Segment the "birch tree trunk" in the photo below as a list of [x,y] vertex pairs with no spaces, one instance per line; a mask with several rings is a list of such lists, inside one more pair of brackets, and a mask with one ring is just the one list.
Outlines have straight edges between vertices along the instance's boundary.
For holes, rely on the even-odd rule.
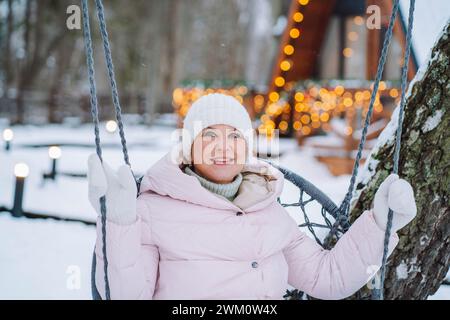
[[[410,93],[405,106],[399,167],[399,176],[409,182],[413,187],[418,211],[415,219],[408,225],[399,231],[400,242],[388,260],[385,285],[385,299],[424,299],[436,292],[443,281],[449,268],[450,248],[449,244],[450,226],[449,194],[450,186],[450,34],[450,26],[448,23],[432,51],[431,57],[425,69],[419,71],[409,89]],[[366,209],[371,207],[375,192],[383,180],[392,172],[395,137],[399,108],[395,109],[391,121],[380,136],[378,142],[357,179],[357,190],[350,213],[352,222]],[[359,293],[359,298],[369,298],[369,290],[365,286]]]

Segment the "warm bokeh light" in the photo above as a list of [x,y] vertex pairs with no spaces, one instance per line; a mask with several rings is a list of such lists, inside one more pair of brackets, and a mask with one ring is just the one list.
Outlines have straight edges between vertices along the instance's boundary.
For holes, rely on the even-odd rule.
[[269,95],[269,100],[273,102],[275,102],[279,100],[279,94],[276,92],[271,92]]
[[287,55],[291,55],[293,54],[295,50],[293,46],[291,45],[286,45],[284,48],[284,53]]
[[360,26],[364,24],[364,20],[363,17],[359,16],[355,16],[353,20],[355,24]]
[[255,106],[257,106],[258,107],[263,105],[264,103],[264,96],[263,96],[259,94],[254,97],[254,102]]
[[317,129],[317,127],[318,129],[321,125],[319,121],[312,121],[311,125],[312,127]]
[[302,102],[304,99],[304,94],[301,92],[297,92],[294,97],[297,102]]
[[311,132],[311,128],[307,126],[303,126],[301,129],[302,134],[305,135],[309,135]]
[[350,58],[353,54],[353,49],[351,48],[346,47],[348,48],[343,49],[343,54],[346,58]]
[[281,87],[285,84],[285,81],[283,77],[279,76],[275,78],[275,82],[274,80],[276,86]]
[[294,12],[293,19],[295,22],[299,22],[303,21],[304,16],[303,15],[301,12],[296,12],[295,14]]
[[286,121],[281,121],[279,124],[279,129],[283,131],[286,131],[288,128],[288,122]]
[[343,106],[350,107],[351,107],[353,103],[353,100],[350,98],[344,98],[343,104],[345,105]]
[[396,98],[399,96],[399,91],[395,88],[394,88],[390,90],[389,93],[391,97]]
[[345,90],[343,86],[336,86],[334,90],[337,95],[341,95],[343,94]]
[[304,114],[300,119],[303,124],[308,124],[310,121],[310,117],[308,115]]
[[175,104],[181,104],[183,101],[183,95],[184,97],[183,90],[180,88],[178,88],[173,91],[173,100]]
[[311,119],[313,122],[317,122],[319,119],[319,114],[315,113],[312,113],[311,115]]
[[358,37],[358,33],[354,31],[352,31],[348,33],[348,39],[351,41],[357,41],[359,36]]
[[298,38],[300,36],[300,32],[299,29],[295,28],[292,28],[289,33],[290,37],[294,39]]
[[293,125],[294,130],[300,130],[302,126],[302,125],[299,121],[295,121]]
[[327,122],[329,119],[329,114],[326,112],[322,113],[320,116],[320,120],[323,122]]
[[345,129],[345,134],[347,135],[351,135],[353,132],[353,128],[349,126],[348,125]]
[[283,60],[280,64],[280,66],[281,70],[286,71],[288,71],[291,67],[291,63],[289,61],[285,60]]

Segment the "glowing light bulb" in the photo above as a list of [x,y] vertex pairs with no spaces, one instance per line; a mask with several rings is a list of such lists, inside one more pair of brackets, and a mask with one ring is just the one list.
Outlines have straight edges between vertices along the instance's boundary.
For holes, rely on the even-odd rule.
[[11,141],[13,139],[14,135],[13,131],[11,129],[7,128],[8,129],[4,129],[3,134],[3,139],[6,141]]
[[60,158],[62,153],[60,148],[57,146],[51,146],[48,151],[49,157],[52,159],[56,159]]
[[14,173],[16,177],[19,177],[24,178],[28,176],[29,172],[29,168],[27,164],[23,163],[17,163],[14,168]]
[[110,133],[114,133],[117,129],[117,124],[114,120],[110,120],[106,122],[106,130]]

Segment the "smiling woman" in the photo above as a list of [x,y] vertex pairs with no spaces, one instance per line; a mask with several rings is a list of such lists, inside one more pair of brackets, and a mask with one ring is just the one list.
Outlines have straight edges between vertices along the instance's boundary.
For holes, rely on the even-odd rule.
[[136,188],[130,168],[124,164],[115,174],[105,162],[101,164],[95,154],[89,159],[90,199],[98,213],[99,196],[106,195],[106,221],[104,227],[100,215],[97,221],[95,284],[101,297],[105,297],[104,263],[102,247],[102,227],[107,230],[105,239],[109,265],[108,274],[112,299],[149,299],[160,300],[183,299],[283,299],[288,284],[314,297],[324,299],[337,299],[347,297],[362,287],[376,272],[383,253],[384,226],[383,219],[387,214],[387,195],[390,187],[396,199],[405,199],[391,206],[397,211],[392,226],[394,231],[390,237],[388,255],[399,241],[396,232],[413,218],[416,210],[412,190],[407,182],[394,175],[389,176],[377,192],[373,210],[365,210],[332,250],[326,250],[300,230],[295,221],[278,201],[284,186],[284,174],[272,165],[253,156],[253,132],[250,119],[245,107],[232,97],[222,94],[208,94],[195,101],[186,115],[182,133],[182,141],[149,169],[141,180],[136,201]]

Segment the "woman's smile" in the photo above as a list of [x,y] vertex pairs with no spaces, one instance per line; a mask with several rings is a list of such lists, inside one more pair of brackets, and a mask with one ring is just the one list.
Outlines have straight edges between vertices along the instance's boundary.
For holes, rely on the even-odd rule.
[[214,165],[221,166],[234,164],[234,158],[215,158],[211,160]]

